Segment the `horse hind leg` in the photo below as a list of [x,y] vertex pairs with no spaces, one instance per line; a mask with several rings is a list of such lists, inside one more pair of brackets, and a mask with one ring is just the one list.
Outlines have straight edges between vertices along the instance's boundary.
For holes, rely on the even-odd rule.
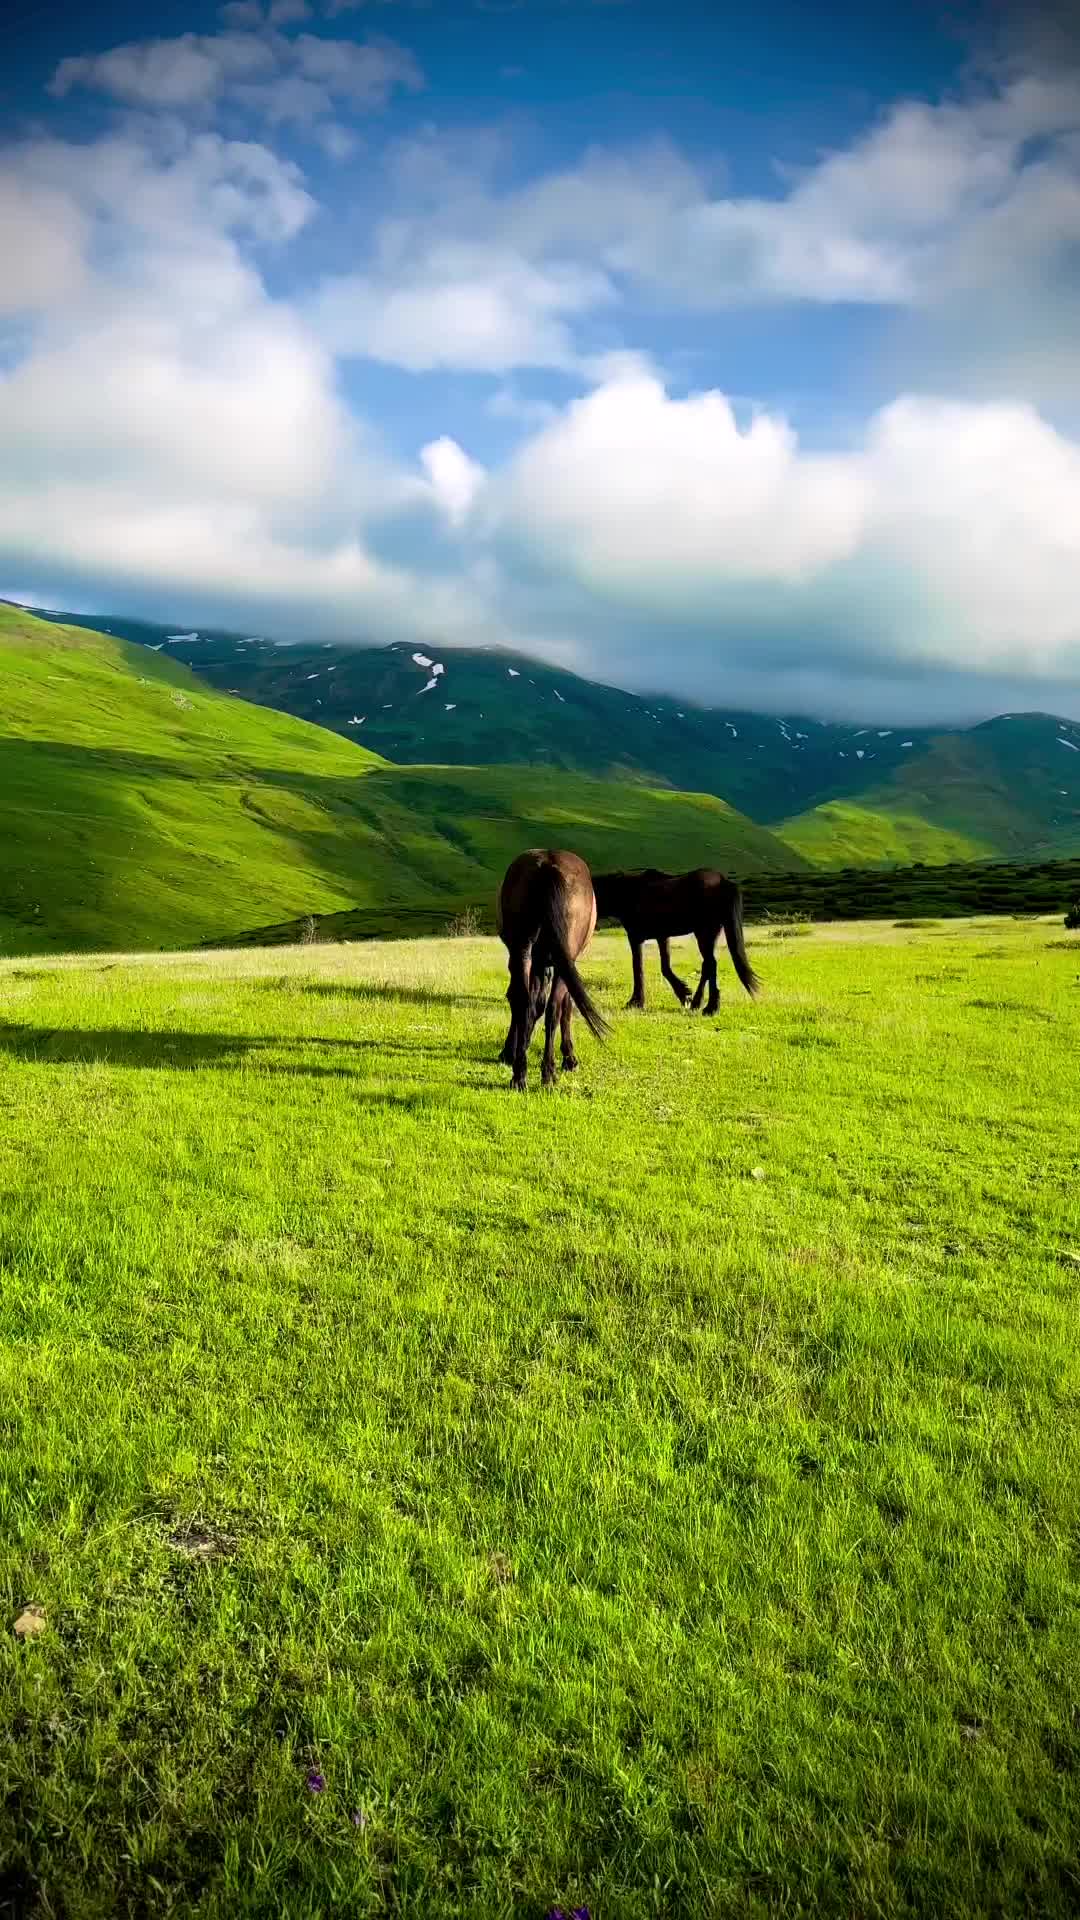
[[643,956],[643,942],[628,935],[631,950],[633,971],[633,987],[632,994],[626,1005],[627,1009],[645,1010],[645,994]]
[[715,952],[716,933],[702,931],[695,935],[702,961],[701,974],[691,1005],[697,1011],[708,988],[708,998],[703,1010],[706,1017],[714,1015],[719,1008],[719,993]]
[[515,1024],[513,1010],[513,1001],[514,993],[512,980],[506,992],[506,999],[511,1005],[511,1017],[508,1033],[499,1057],[499,1063],[508,1066],[513,1066],[514,1056]]
[[545,971],[534,964],[532,970],[529,989],[529,1000],[527,1017],[526,1050],[530,1044],[535,1027],[544,1012],[553,981],[549,970]]
[[527,1050],[532,1029],[529,1019],[531,998],[527,954],[519,953],[512,956],[510,986],[508,992],[511,1008],[511,1025],[507,1043],[511,1056],[510,1063],[513,1069],[512,1091],[524,1091],[526,1086]]
[[703,952],[702,962],[699,980],[690,1002],[691,1009],[695,1011],[700,1010],[708,980],[708,964]]
[[565,984],[560,980],[555,981],[547,1001],[545,1025],[545,1044],[542,1069],[542,1087],[549,1088],[555,1083],[556,1073],[554,1051],[556,1030],[560,1021],[561,1001],[566,992]]
[[702,978],[708,982],[708,998],[703,1011],[706,1017],[715,1015],[719,1008],[720,1001],[715,946],[717,936],[716,931],[698,935],[698,941],[703,963]]
[[690,997],[690,990],[686,984],[673,970],[670,957],[670,947],[668,939],[662,937],[658,942],[662,974],[671,986],[680,1004],[685,1006]]
[[516,983],[516,975],[519,969],[523,969],[528,1008],[527,1025],[525,1044],[527,1051],[537,1015],[535,1004],[537,996],[543,985],[542,977],[538,977],[531,965],[531,957],[527,951],[523,954],[511,955],[508,963],[511,977],[505,997],[511,1007],[511,1017],[509,1029],[499,1060],[500,1064],[513,1066],[515,1054],[515,996],[520,997],[520,985]]
[[561,1049],[563,1070],[569,1072],[576,1070],[579,1062],[574,1048],[572,1033],[573,1001],[564,984],[563,991],[561,1013]]

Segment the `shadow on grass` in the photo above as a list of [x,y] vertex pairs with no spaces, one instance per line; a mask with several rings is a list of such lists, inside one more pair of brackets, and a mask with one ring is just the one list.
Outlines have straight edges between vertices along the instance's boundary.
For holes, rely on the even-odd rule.
[[[313,996],[329,999],[354,999],[358,1001],[374,1000],[413,1006],[450,1008],[468,1005],[492,1005],[491,993],[449,992],[435,988],[411,987],[380,983],[337,984],[332,982],[303,982],[299,990]],[[282,990],[279,981],[261,983],[263,990],[278,992]]]
[[[412,1055],[418,1062],[434,1055],[457,1055],[463,1062],[488,1061],[492,1056],[492,1045],[461,1046],[446,1042],[411,1044],[405,1041],[312,1036],[256,1037],[233,1034],[121,1029],[71,1029],[0,1024],[0,1055],[44,1065],[100,1063],[119,1067],[179,1071],[237,1068],[249,1063],[275,1074],[320,1078],[366,1078],[351,1066],[271,1059],[273,1052],[286,1048]],[[419,1093],[378,1098],[409,1104],[426,1095]]]

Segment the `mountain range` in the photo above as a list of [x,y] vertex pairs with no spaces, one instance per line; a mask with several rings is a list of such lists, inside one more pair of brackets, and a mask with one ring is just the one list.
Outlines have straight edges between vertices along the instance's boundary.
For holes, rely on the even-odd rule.
[[836,724],[796,715],[767,715],[631,693],[501,649],[448,650],[441,656],[401,643],[387,647],[281,642],[262,635],[161,625],[108,615],[60,615],[37,608],[43,617],[95,628],[181,662],[212,687],[329,729],[400,766],[559,768],[578,774],[717,796],[818,866],[928,864],[970,859],[1040,860],[1080,853],[1080,723],[1037,711],[1003,714],[968,728]]

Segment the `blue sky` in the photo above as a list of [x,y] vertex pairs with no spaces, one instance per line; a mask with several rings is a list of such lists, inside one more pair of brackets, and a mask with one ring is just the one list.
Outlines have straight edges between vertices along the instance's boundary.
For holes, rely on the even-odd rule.
[[1080,711],[1080,71],[1068,14],[952,6],[708,9],[631,0],[431,0],[249,0],[158,8],[152,38],[134,5],[43,10],[15,0],[15,58],[0,75],[0,244],[10,265],[0,295],[0,588],[53,603],[356,640],[513,644],[621,683],[699,698],[876,719],[975,718],[1006,706]]

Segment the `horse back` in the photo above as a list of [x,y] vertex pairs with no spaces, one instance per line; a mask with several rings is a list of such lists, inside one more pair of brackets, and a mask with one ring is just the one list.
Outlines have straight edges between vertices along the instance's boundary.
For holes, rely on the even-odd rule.
[[498,930],[507,947],[533,941],[553,906],[557,906],[571,958],[576,958],[588,944],[596,925],[596,905],[590,870],[584,860],[572,851],[555,849],[531,849],[517,856],[508,868],[500,890],[497,918]]

